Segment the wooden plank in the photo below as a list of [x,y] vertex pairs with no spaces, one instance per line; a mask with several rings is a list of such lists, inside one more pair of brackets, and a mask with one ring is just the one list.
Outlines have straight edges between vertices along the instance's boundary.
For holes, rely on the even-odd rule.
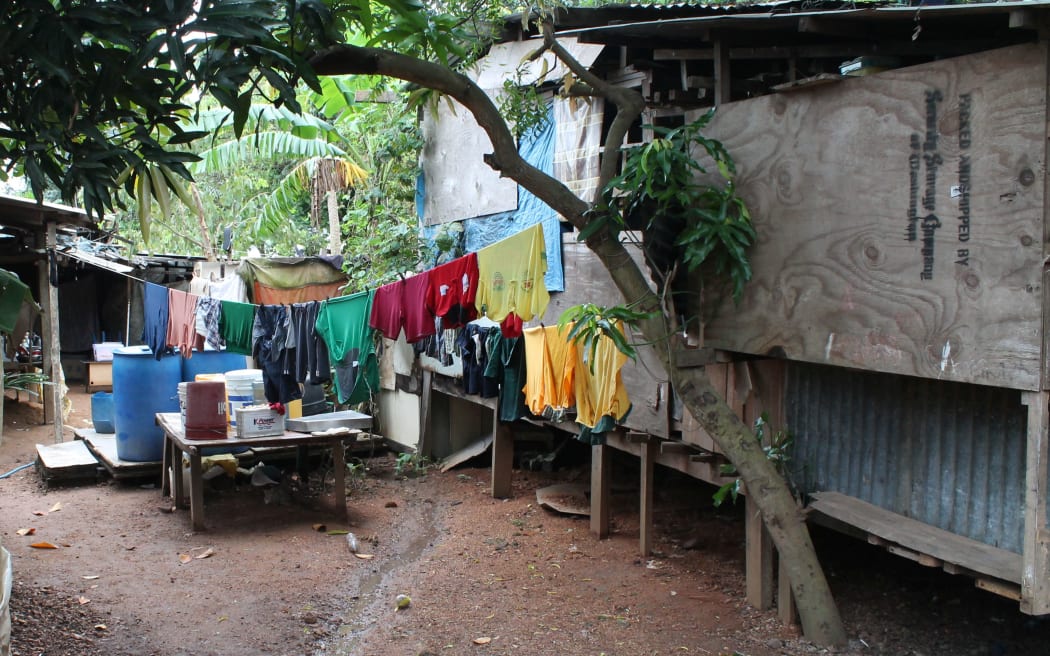
[[511,497],[512,490],[514,438],[511,426],[498,420],[498,413],[494,413],[493,421],[492,464],[491,494],[495,498],[507,498]]
[[714,92],[714,104],[719,107],[732,101],[731,94],[730,51],[728,42],[723,38],[715,39],[713,44],[714,56],[715,85]]
[[[44,307],[44,314],[42,318],[43,367],[53,385],[43,385],[43,401],[45,422],[53,425],[54,443],[63,442],[63,412],[64,384],[61,361],[58,290],[57,286],[51,284],[48,259],[38,263],[40,275],[40,292]],[[46,247],[52,255],[56,246],[56,223],[49,220],[46,224]]]
[[653,544],[653,518],[655,457],[657,452],[656,440],[650,439],[640,445],[641,452],[640,475],[640,493],[639,544],[640,554],[644,557],[651,555]]
[[419,439],[417,446],[417,452],[426,457],[431,457],[431,430],[430,425],[431,417],[430,406],[431,406],[433,373],[425,368],[422,372],[422,385],[420,402]]
[[1021,590],[1017,585],[992,579],[976,578],[975,583],[976,587],[993,593],[1003,597],[1018,601],[1022,601],[1022,594]]
[[1047,524],[1048,429],[1050,425],[1049,409],[1050,393],[1046,392],[1022,393],[1022,401],[1027,407],[1027,425],[1023,553],[1023,574],[1020,582],[1022,595],[1021,608],[1023,612],[1039,615],[1050,613],[1050,550],[1045,531]]
[[789,626],[798,624],[796,606],[794,602],[794,597],[790,585],[790,580],[786,568],[781,565],[778,568],[777,597],[777,608],[778,616],[783,624]]
[[609,537],[610,527],[610,504],[611,454],[610,447],[606,445],[593,445],[591,459],[591,504],[590,529],[600,540]]
[[819,492],[811,495],[810,512],[821,514],[867,532],[872,535],[910,550],[936,558],[942,561],[1006,581],[1021,582],[1022,560],[1020,555],[979,542],[889,511],[856,498],[836,492]]
[[119,458],[117,451],[115,434],[101,434],[89,429],[78,429],[77,434],[82,436],[89,449],[114,479],[138,478],[150,476],[157,476],[161,473],[162,461],[140,462],[127,461]]
[[1041,169],[1046,149],[1046,45],[1032,43],[844,80],[837,85],[789,95],[770,95],[721,106],[707,133],[722,140],[737,162],[736,183],[752,211],[759,240],[751,253],[754,276],[738,306],[728,297],[708,315],[704,346],[752,354],[778,353],[789,359],[1025,390],[1040,389],[1044,200]]
[[[490,168],[479,155],[492,152],[493,148],[487,134],[476,122],[472,114],[454,100],[449,99],[455,106],[454,112],[445,102],[437,103],[437,116],[431,111],[425,111],[422,126],[425,146],[420,156],[425,190],[423,217],[426,226],[513,210],[517,209],[517,183]],[[499,95],[498,91],[489,95]]]
[[761,610],[767,610],[773,606],[773,573],[774,551],[771,539],[764,526],[761,514],[751,497],[747,495],[745,507],[745,534],[746,538],[745,555],[746,591],[748,603]]
[[38,471],[46,482],[85,479],[92,479],[96,477],[99,466],[99,462],[81,439],[68,442],[48,445],[36,444],[37,457],[36,462]]

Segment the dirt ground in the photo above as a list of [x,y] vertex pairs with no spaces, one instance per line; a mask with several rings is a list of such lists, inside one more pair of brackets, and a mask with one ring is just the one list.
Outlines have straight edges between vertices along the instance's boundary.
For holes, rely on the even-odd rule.
[[[206,495],[206,532],[192,533],[187,510],[174,511],[151,479],[116,482],[105,477],[85,484],[46,487],[33,467],[0,480],[0,536],[14,563],[13,646],[15,655],[189,655],[324,654],[378,656],[486,654],[615,656],[693,654],[763,656],[825,653],[779,623],[774,612],[753,610],[744,600],[743,527],[740,507],[716,512],[709,503],[713,488],[659,469],[656,510],[657,554],[647,559],[638,558],[636,461],[616,458],[628,488],[614,488],[613,536],[600,542],[589,533],[587,519],[555,514],[536,505],[535,489],[555,482],[586,482],[589,468],[585,460],[551,474],[516,470],[512,498],[503,502],[488,496],[489,472],[484,466],[398,477],[393,455],[365,458],[367,470],[350,480],[350,526],[311,505],[311,495],[268,495],[244,482],[220,477]],[[1020,614],[1017,604],[975,589],[971,580],[924,568],[857,541],[823,531],[814,535],[852,641],[840,654],[1015,656],[1050,654],[1050,623]],[[52,441],[51,428],[37,425],[39,406],[6,400],[0,474],[34,459],[34,443]],[[89,424],[89,396],[73,391],[72,426]],[[352,531],[358,542],[358,558],[339,529]],[[409,595],[409,607],[398,611],[396,597]],[[32,549],[36,542],[51,542],[57,549]]]

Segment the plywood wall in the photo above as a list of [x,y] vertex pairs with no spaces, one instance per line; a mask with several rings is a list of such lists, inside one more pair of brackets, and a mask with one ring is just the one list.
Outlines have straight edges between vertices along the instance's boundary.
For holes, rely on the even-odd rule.
[[1025,45],[847,80],[827,86],[728,104],[720,108],[709,133],[722,139],[739,164],[738,184],[753,213],[760,240],[753,252],[754,277],[739,307],[728,300],[708,305],[707,346],[755,354],[773,353],[797,360],[1029,390],[1041,387],[1042,293],[1047,126],[1047,56],[1044,46]]

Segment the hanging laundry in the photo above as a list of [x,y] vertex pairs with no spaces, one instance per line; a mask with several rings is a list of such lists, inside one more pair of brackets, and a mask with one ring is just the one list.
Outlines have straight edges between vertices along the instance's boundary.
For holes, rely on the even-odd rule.
[[528,407],[533,414],[557,421],[563,417],[566,409],[575,404],[574,376],[577,354],[576,344],[568,339],[570,325],[562,328],[556,326],[528,328],[523,331],[526,369],[526,381],[523,389]]
[[410,343],[415,343],[426,337],[436,334],[434,315],[426,306],[425,300],[429,286],[430,271],[424,271],[405,279],[402,286],[402,319],[406,340]]
[[402,328],[402,302],[403,280],[397,281],[381,286],[375,290],[369,318],[369,326],[378,331],[389,339],[397,340]]
[[542,226],[536,224],[512,237],[500,241],[478,251],[479,284],[475,305],[491,319],[498,322],[513,312],[526,321],[543,314],[550,298],[544,282],[546,267],[546,256]]
[[[621,370],[628,357],[618,350],[612,339],[603,336],[598,339],[597,348],[592,352],[582,347],[577,349],[575,364],[575,383],[574,388],[576,399],[577,415],[576,422],[594,430],[605,416],[610,417],[616,422],[622,421],[627,415],[630,409],[630,402],[623,384]],[[618,323],[616,328],[623,330],[623,323]]]
[[207,346],[213,349],[218,350],[224,347],[224,342],[220,328],[221,308],[222,301],[208,296],[200,296],[197,300],[195,327],[197,334],[203,337]]
[[167,335],[169,314],[168,287],[144,281],[143,292],[143,314],[144,320],[142,340],[152,351],[156,359],[160,360],[167,347]]
[[396,340],[403,330],[406,340],[411,344],[436,333],[434,316],[426,306],[425,301],[429,278],[429,272],[425,271],[405,279],[382,286],[376,289],[368,324],[389,339]]
[[199,297],[205,297],[210,296],[210,281],[206,278],[194,275],[191,278],[188,292]]
[[289,362],[286,368],[299,383],[321,384],[327,382],[331,379],[329,358],[327,346],[315,329],[321,305],[317,300],[305,303],[292,304],[290,314],[290,325],[294,326],[295,340],[295,348],[290,352],[295,362]]
[[370,290],[351,295],[323,301],[315,326],[318,333],[325,342],[336,374],[335,382],[339,403],[356,403],[367,401],[373,393],[379,390],[378,361],[374,351],[373,332],[368,323],[374,291]]
[[456,344],[460,353],[463,372],[461,383],[464,392],[468,394],[477,394],[484,398],[492,398],[499,395],[499,380],[495,377],[486,379],[485,372],[492,356],[489,350],[489,336],[494,332],[499,333],[498,329],[493,326],[470,323],[459,333]]
[[477,317],[475,303],[479,279],[478,260],[476,252],[464,256],[438,266],[429,271],[428,285],[425,294],[425,305],[434,315],[442,319],[442,329],[452,329],[460,327]]
[[522,338],[508,338],[503,336],[500,330],[496,329],[490,333],[489,350],[489,361],[485,371],[485,376],[499,381],[500,387],[498,407],[498,420],[505,422],[512,422],[526,415],[527,411],[523,390],[526,374]]
[[178,349],[183,357],[190,358],[194,349],[203,350],[204,346],[204,338],[198,335],[196,331],[196,310],[198,297],[179,290],[169,289],[168,294],[168,318],[166,334],[166,346]]
[[253,356],[262,370],[265,394],[268,402],[285,404],[303,397],[296,379],[285,371],[285,350],[287,343],[287,309],[280,305],[264,305],[257,308],[252,328]]
[[[26,286],[16,274],[0,268],[0,331],[12,333],[19,315],[23,302],[27,297],[32,300],[31,294],[27,285]],[[22,335],[11,335],[17,339],[21,339]]]
[[252,329],[254,321],[256,306],[251,304],[222,300],[220,312],[220,330],[228,352],[246,355],[252,355]]
[[209,282],[209,291],[211,296],[220,300],[231,301],[242,303],[248,303],[247,286],[241,277],[235,274],[231,274],[219,280]]

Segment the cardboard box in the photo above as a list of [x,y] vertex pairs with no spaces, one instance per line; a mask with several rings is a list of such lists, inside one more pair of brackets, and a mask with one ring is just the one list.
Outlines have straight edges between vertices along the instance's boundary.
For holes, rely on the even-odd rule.
[[93,344],[93,357],[95,362],[109,362],[113,360],[113,350],[124,346],[124,344],[120,342],[102,342],[104,343]]
[[274,436],[282,435],[285,431],[285,416],[276,412],[264,405],[239,407],[235,409],[236,425],[236,434],[238,438],[244,438]]

